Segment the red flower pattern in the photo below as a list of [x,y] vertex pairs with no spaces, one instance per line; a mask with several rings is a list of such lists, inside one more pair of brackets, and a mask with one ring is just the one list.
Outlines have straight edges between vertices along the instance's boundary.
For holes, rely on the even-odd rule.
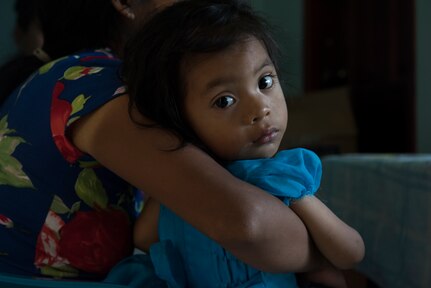
[[12,220],[4,215],[0,214],[0,224],[6,227],[7,228],[12,228],[14,225]]
[[50,210],[41,231],[39,234],[37,241],[35,255],[35,261],[34,263],[36,267],[41,268],[45,266],[56,267],[60,267],[64,265],[68,264],[68,261],[59,255],[59,243],[60,239],[59,235],[59,231],[65,224],[63,220],[56,214]]
[[131,255],[133,249],[132,236],[132,228],[128,216],[124,211],[117,209],[111,209],[107,210],[90,211],[84,212],[80,211],[76,212],[72,220],[61,229],[60,234],[61,238],[59,243],[60,249],[59,254],[68,260],[72,266],[81,270],[92,273],[105,274],[117,263],[124,258]]
[[57,147],[63,156],[69,163],[73,163],[82,156],[82,152],[72,145],[65,135],[66,126],[70,116],[72,112],[72,107],[70,102],[58,98],[64,90],[64,84],[61,82],[57,82],[54,88],[51,105],[51,115],[50,120],[52,136]]

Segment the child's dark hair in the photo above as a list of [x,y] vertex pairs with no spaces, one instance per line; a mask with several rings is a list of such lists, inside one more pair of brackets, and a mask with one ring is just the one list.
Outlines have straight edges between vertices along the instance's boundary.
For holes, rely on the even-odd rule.
[[219,52],[241,41],[254,37],[263,43],[275,67],[277,68],[276,56],[278,49],[273,39],[267,22],[257,15],[245,1],[225,0],[186,0],[175,4],[154,15],[126,45],[123,73],[130,97],[130,109],[136,109],[156,124],[150,125],[140,124],[146,127],[160,127],[173,131],[182,143],[177,148],[183,147],[188,142],[206,149],[185,119],[182,110],[185,88],[185,83],[181,74],[181,66],[185,58],[193,54]]

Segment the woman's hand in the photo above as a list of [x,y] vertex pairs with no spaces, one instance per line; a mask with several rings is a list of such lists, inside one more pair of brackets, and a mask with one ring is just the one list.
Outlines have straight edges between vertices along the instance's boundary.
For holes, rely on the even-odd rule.
[[[304,224],[294,212],[277,198],[258,188],[236,178],[206,153],[191,144],[175,150],[179,143],[177,138],[166,130],[159,128],[139,126],[130,119],[128,95],[123,95],[112,100],[91,114],[74,122],[71,138],[74,143],[81,151],[94,157],[98,162],[172,211],[246,263],[260,270],[271,272],[292,272],[307,271],[316,267],[321,260],[321,256],[316,250]],[[151,124],[149,120],[139,115],[134,110],[136,121]]]

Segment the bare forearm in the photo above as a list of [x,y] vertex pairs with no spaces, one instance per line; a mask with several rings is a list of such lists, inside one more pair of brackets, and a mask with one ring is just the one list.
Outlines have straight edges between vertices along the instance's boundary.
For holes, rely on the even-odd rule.
[[[260,189],[234,177],[206,155],[202,155],[196,162],[186,162],[182,159],[190,158],[189,153],[195,155],[195,148],[186,147],[179,151],[168,153],[185,154],[177,161],[175,155],[170,155],[170,162],[172,166],[164,167],[163,171],[170,181],[160,181],[164,184],[157,183],[158,187],[165,186],[165,193],[152,194],[155,198],[202,232],[217,242],[241,260],[256,268],[264,271],[279,272],[290,272],[309,271],[319,266],[322,259],[320,252],[316,249],[304,223],[293,211],[277,198]],[[157,191],[147,186],[141,188],[147,192]],[[148,178],[144,186],[151,182]],[[180,188],[189,186],[189,190]]]
[[[277,212],[287,215],[272,215],[269,213],[265,213],[257,224],[262,227],[257,229],[256,235],[250,234],[250,238],[240,239],[249,232],[244,231],[242,235],[232,235],[231,237],[217,236],[221,245],[229,250],[239,258],[253,266],[262,270],[270,272],[294,272],[311,271],[320,268],[319,266],[325,261],[312,241],[302,221],[298,222],[299,218],[287,207],[284,204],[279,206],[277,202],[276,207],[282,211]],[[157,229],[159,213],[159,203],[153,199],[149,198],[146,202],[144,209],[135,226],[135,245],[144,251],[148,251],[151,244],[157,242]],[[289,233],[276,232],[280,229]],[[277,222],[280,217],[284,221]],[[291,219],[288,224],[286,219]]]
[[307,227],[316,245],[324,256],[336,267],[342,269],[347,269],[352,267],[356,264],[361,261],[364,255],[364,244],[362,239],[358,232],[339,219],[330,209],[314,196],[309,196],[295,202],[291,205],[293,211],[300,217]]
[[[231,237],[217,236],[221,245],[229,250],[239,258],[253,266],[262,270],[272,272],[294,272],[311,271],[319,268],[325,261],[309,236],[302,221],[296,222],[300,219],[290,209],[283,204],[279,206],[277,202],[276,206],[282,210],[277,213],[284,213],[287,215],[271,215],[267,213],[261,218],[262,222],[256,224],[262,227],[256,230],[256,235],[250,234],[250,238],[240,239],[249,232],[244,231],[242,235],[231,235]],[[149,198],[146,202],[145,206],[141,215],[137,220],[135,227],[135,245],[139,248],[145,251],[149,250],[150,245],[158,241],[157,236],[158,232],[157,229],[159,213],[159,203],[153,199]],[[277,233],[282,226],[286,226],[284,231],[292,231],[289,233]],[[277,224],[277,218],[281,218],[284,220]],[[286,223],[285,219],[290,219],[290,223]],[[264,222],[269,220],[270,224]]]
[[307,270],[317,266],[321,258],[316,252],[303,223],[293,211],[279,200],[266,192],[234,177],[205,153],[192,145],[176,150],[179,141],[165,130],[139,127],[129,118],[128,98],[124,96],[113,100],[75,124],[72,136],[74,143],[80,150],[93,156],[100,163],[171,210],[200,231],[216,241],[246,263],[266,271],[294,272]]
[[[319,268],[324,260],[320,252],[316,247],[304,224],[295,214],[291,209],[280,202],[276,204],[265,203],[262,208],[268,210],[259,212],[255,211],[254,215],[258,218],[254,235],[247,238],[248,241],[225,242],[219,243],[240,259],[258,269],[269,272],[281,273],[311,271]],[[278,199],[273,201],[279,201]]]

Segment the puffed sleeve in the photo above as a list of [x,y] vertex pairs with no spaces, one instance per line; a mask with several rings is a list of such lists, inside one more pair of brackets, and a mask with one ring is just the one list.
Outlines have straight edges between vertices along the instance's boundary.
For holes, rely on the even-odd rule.
[[257,186],[279,198],[288,206],[292,200],[297,200],[307,195],[312,195],[319,189],[322,173],[321,162],[318,156],[313,152],[309,150],[301,148],[286,150],[279,152],[272,158],[234,161],[226,166],[229,171],[238,178]]

